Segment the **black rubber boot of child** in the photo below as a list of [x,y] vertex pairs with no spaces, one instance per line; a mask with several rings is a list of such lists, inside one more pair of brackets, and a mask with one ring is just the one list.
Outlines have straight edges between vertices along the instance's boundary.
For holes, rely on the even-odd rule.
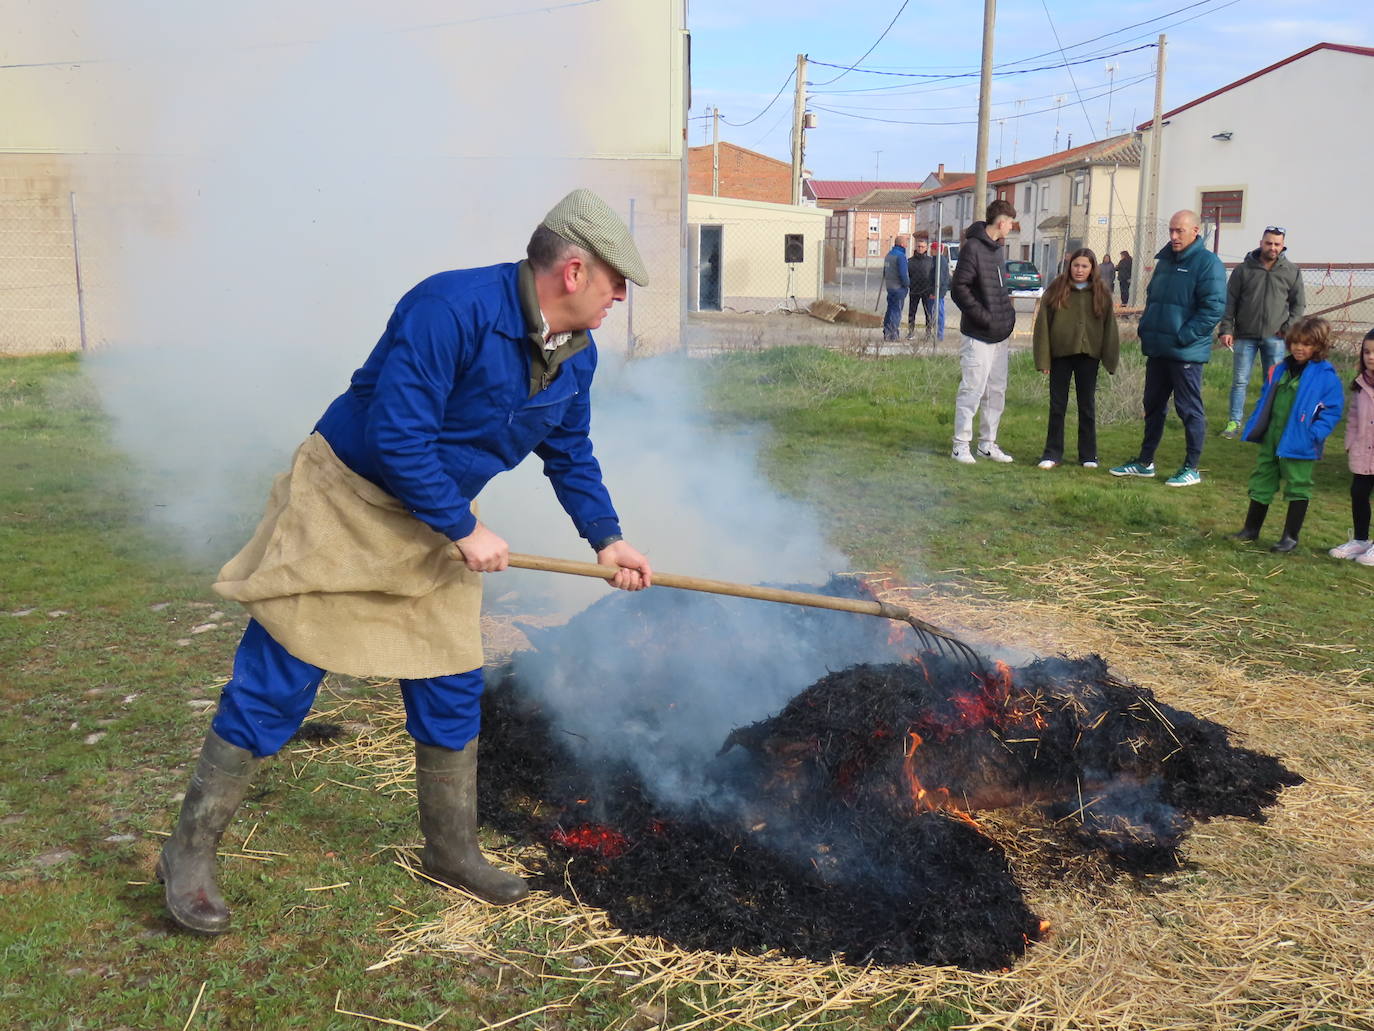
[[1235,539],[1243,541],[1252,541],[1257,539],[1267,514],[1269,505],[1252,500],[1250,502],[1244,525],[1242,529],[1231,535]]
[[1307,511],[1309,503],[1307,500],[1294,500],[1289,503],[1283,535],[1277,543],[1271,547],[1271,551],[1281,553],[1291,552],[1297,547],[1298,539]]

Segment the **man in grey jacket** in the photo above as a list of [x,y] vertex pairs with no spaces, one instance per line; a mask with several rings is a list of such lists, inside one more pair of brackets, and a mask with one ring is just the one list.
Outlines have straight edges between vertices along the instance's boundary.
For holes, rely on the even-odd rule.
[[1220,344],[1233,352],[1233,371],[1228,418],[1222,436],[1233,440],[1239,435],[1248,387],[1257,351],[1262,357],[1265,381],[1284,353],[1284,337],[1291,323],[1303,315],[1305,304],[1301,269],[1286,258],[1285,228],[1269,225],[1264,231],[1259,248],[1247,254],[1243,262],[1233,270],[1228,281],[1226,310],[1218,329]]

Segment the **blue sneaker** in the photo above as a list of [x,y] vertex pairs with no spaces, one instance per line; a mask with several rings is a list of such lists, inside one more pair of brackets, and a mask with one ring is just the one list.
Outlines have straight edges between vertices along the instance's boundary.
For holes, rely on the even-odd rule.
[[1198,469],[1192,467],[1184,466],[1178,470],[1176,474],[1165,481],[1165,486],[1176,487],[1181,487],[1199,484],[1203,481]]
[[1120,477],[1128,476],[1147,477],[1155,477],[1155,467],[1153,463],[1143,463],[1136,459],[1121,466],[1113,467],[1109,470],[1112,475]]

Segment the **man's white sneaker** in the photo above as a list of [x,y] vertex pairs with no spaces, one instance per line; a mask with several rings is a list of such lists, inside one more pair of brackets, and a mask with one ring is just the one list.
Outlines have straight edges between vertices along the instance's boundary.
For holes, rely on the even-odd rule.
[[977,450],[978,457],[983,458],[1002,463],[1010,463],[1014,461],[1013,457],[1006,453],[994,442],[985,442],[980,444]]
[[1331,557],[1339,559],[1356,559],[1371,550],[1371,541],[1351,539],[1344,544],[1330,549],[1328,553]]
[[1044,470],[1052,469],[1058,465],[1056,461],[1048,459],[1044,459],[1038,463],[1037,468]]
[[1374,567],[1374,547],[1372,547],[1353,559],[1357,563],[1366,566]]
[[964,464],[974,464],[976,461],[971,451],[969,443],[956,441],[953,446],[951,456],[955,461]]

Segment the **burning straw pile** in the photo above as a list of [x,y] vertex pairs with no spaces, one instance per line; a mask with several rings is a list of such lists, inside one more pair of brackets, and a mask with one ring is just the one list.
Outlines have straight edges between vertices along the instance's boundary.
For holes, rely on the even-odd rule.
[[[825,676],[792,698],[776,715],[729,733],[689,801],[671,799],[649,786],[633,764],[583,749],[515,668],[489,694],[484,720],[484,816],[514,837],[546,843],[546,860],[534,863],[541,885],[605,909],[615,925],[630,933],[653,935],[685,948],[765,951],[825,961],[838,952],[850,963],[930,963],[989,969],[1010,965],[1043,932],[1042,922],[1028,907],[1002,849],[971,813],[1038,803],[1050,825],[1085,849],[1100,849],[1125,868],[1139,872],[1178,868],[1178,850],[1193,820],[1229,814],[1259,820],[1282,788],[1302,781],[1275,759],[1230,745],[1225,728],[1171,708],[1111,676],[1102,660],[1042,660],[1020,669],[975,673],[954,660],[927,655],[913,661],[858,665]],[[678,635],[658,634],[638,693],[637,716],[659,741],[673,739],[684,716],[673,688],[672,668],[695,660]],[[591,698],[599,697],[598,671],[579,663],[578,678]],[[583,637],[575,619],[566,633]],[[601,607],[626,605],[612,596]]]
[[[537,647],[492,679],[483,737],[483,816],[521,843],[505,856],[549,891],[516,912],[460,903],[437,925],[404,927],[389,962],[417,949],[459,949],[498,958],[491,943],[515,931],[556,940],[528,972],[542,977],[575,956],[585,970],[567,1007],[589,986],[634,975],[641,999],[681,1003],[680,982],[708,983],[720,1000],[675,1027],[724,1026],[755,1019],[801,1028],[851,1006],[919,1005],[961,997],[993,1027],[1289,1027],[1360,1012],[1374,1004],[1373,906],[1350,903],[1374,835],[1356,784],[1321,758],[1321,746],[1289,735],[1326,797],[1279,807],[1276,831],[1246,832],[1298,777],[1273,758],[1232,744],[1224,726],[1181,712],[1111,673],[1101,659],[1047,659],[977,677],[938,660],[910,661],[880,621],[801,613],[775,634],[744,631],[730,610],[692,607],[664,592],[669,611],[613,612],[628,596],[614,595],[560,630],[530,634]],[[767,698],[760,719],[734,721],[705,750],[674,746],[710,705],[682,689],[673,669],[742,670],[729,688],[743,699],[759,694],[768,666],[798,666],[819,674],[791,698]],[[1202,678],[1195,657],[1180,687],[1193,701],[1258,696],[1284,713],[1313,686],[1253,685],[1222,669]],[[614,654],[566,651],[578,639],[591,639],[594,620],[617,626],[644,674],[608,705],[597,692],[626,676]],[[382,784],[405,790],[407,749],[398,711],[387,739],[359,743]],[[595,740],[597,725],[631,725],[647,753],[632,757]],[[961,602],[969,625],[994,617],[1010,645],[1013,606]],[[1046,618],[1026,608],[1014,612],[1025,642],[1052,626],[1066,640],[1062,612]],[[573,720],[545,675],[558,666],[590,718]],[[662,767],[691,789],[665,793]],[[870,660],[855,667],[836,661],[837,653]],[[816,617],[847,624],[819,632]]]

